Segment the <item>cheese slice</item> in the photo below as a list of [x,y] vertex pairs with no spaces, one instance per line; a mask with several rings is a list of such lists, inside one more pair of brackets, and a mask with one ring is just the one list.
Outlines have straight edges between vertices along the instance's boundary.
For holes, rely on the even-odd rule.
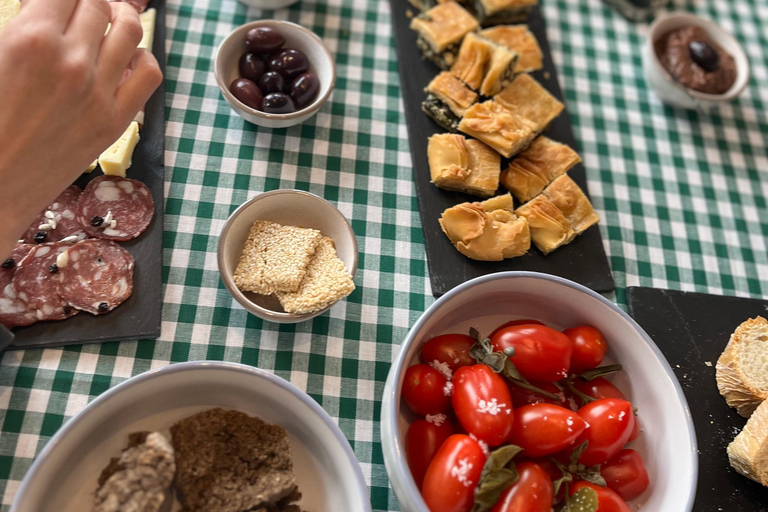
[[19,0],[0,0],[0,33],[4,29],[5,25],[17,14],[20,8],[20,4]]
[[94,160],[87,168],[85,171],[87,173],[91,173],[96,168],[98,164],[98,160]]
[[126,170],[131,166],[132,160],[132,155],[136,146],[139,141],[139,128],[138,123],[133,121],[119,139],[102,153],[98,160],[98,162],[105,175],[126,177]]
[[156,21],[156,10],[153,7],[140,14],[140,19],[143,30],[143,36],[141,41],[138,46],[138,48],[143,48],[148,49],[151,53],[153,45],[154,32]]

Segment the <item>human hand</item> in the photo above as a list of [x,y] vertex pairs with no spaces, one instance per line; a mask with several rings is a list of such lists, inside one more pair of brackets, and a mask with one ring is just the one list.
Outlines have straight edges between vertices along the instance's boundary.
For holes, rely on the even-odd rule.
[[[45,208],[66,186],[70,185],[101,152],[118,138],[161,82],[162,75],[155,59],[150,52],[136,48],[143,34],[137,11],[127,3],[109,3],[105,0],[23,0],[20,12],[0,34],[0,137],[2,144],[0,155],[0,214],[4,220],[0,225],[0,258],[9,253],[18,237],[39,212]],[[110,22],[112,26],[105,37],[105,32]]]

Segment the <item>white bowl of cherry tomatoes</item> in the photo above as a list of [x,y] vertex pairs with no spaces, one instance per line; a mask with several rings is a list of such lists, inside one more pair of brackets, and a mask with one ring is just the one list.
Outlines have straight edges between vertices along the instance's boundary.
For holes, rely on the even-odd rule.
[[386,468],[401,509],[411,512],[546,512],[563,510],[586,512],[691,512],[695,495],[698,467],[695,435],[686,399],[667,361],[645,332],[615,304],[581,285],[553,276],[529,272],[504,272],[467,281],[439,299],[423,314],[410,331],[390,371],[384,392],[381,419],[381,438]]

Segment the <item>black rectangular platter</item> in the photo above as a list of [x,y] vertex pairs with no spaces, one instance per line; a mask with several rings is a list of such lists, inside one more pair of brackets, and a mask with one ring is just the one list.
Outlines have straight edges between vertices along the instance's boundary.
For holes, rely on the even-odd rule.
[[[435,65],[421,59],[421,53],[416,44],[416,33],[408,27],[411,19],[406,13],[417,14],[417,10],[406,0],[390,0],[395,38],[397,46],[401,84],[412,158],[414,177],[425,241],[431,285],[434,295],[439,296],[465,281],[479,276],[502,271],[537,271],[571,279],[599,292],[608,292],[614,290],[614,283],[598,226],[593,226],[569,244],[544,257],[534,246],[526,256],[495,262],[486,262],[471,260],[458,252],[441,230],[438,220],[445,209],[463,202],[481,200],[476,197],[461,193],[442,190],[431,183],[427,157],[428,136],[445,131],[421,110],[421,103],[425,97],[424,88],[439,71]],[[563,96],[558,84],[556,70],[552,60],[541,10],[537,7],[531,12],[528,22],[529,28],[538,40],[544,55],[544,68],[531,75],[562,102]],[[554,140],[567,144],[578,151],[568,114],[565,110],[551,125],[545,133]],[[586,175],[583,166],[579,164],[568,173],[587,194]]]
[[768,489],[736,472],[729,464],[726,447],[744,426],[747,420],[736,413],[719,393],[715,378],[715,365],[735,328],[747,319],[768,314],[768,301],[630,286],[627,290],[629,312],[660,348],[674,370],[688,401],[697,436],[699,456],[699,469],[697,493],[693,510],[699,512],[737,511],[742,512],[762,512],[768,509]]
[[[164,185],[165,87],[162,83],[147,103],[145,111],[145,121],[127,176],[145,183],[151,191],[155,208],[154,218],[147,231],[135,240],[119,243],[135,257],[134,288],[131,297],[108,314],[98,316],[82,313],[60,322],[42,322],[13,330],[15,337],[7,350],[59,346],[63,345],[151,338],[159,337],[161,325]],[[147,7],[158,10],[152,51],[161,68],[165,73],[165,0],[153,0]],[[83,188],[92,179],[102,174],[98,168],[93,172],[82,176],[74,183]]]

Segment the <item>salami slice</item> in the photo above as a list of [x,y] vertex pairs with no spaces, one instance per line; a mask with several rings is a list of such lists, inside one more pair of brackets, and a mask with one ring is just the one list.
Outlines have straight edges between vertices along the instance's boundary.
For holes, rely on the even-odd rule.
[[9,328],[32,324],[37,321],[34,310],[30,310],[26,302],[19,298],[15,286],[12,281],[19,264],[28,253],[32,250],[34,246],[30,244],[18,244],[10,257],[4,261],[0,267],[0,324]]
[[78,200],[82,192],[79,187],[72,185],[63,191],[47,209],[40,213],[23,235],[22,240],[26,243],[56,242],[73,235],[79,239],[87,238],[83,228],[76,218]]
[[19,299],[25,302],[38,320],[61,320],[69,317],[77,313],[59,294],[58,285],[61,280],[61,275],[55,266],[58,255],[73,246],[66,243],[48,243],[35,246],[24,258],[19,264],[12,281]]
[[133,278],[134,260],[130,253],[112,241],[90,239],[75,244],[58,257],[58,266],[61,279],[58,284],[59,294],[74,308],[97,315],[110,311],[119,305],[131,295],[133,288]]
[[154,215],[154,204],[149,189],[142,183],[136,180],[112,176],[100,176],[90,181],[80,198],[77,207],[77,220],[89,236],[108,240],[127,241],[137,237],[147,229]]

